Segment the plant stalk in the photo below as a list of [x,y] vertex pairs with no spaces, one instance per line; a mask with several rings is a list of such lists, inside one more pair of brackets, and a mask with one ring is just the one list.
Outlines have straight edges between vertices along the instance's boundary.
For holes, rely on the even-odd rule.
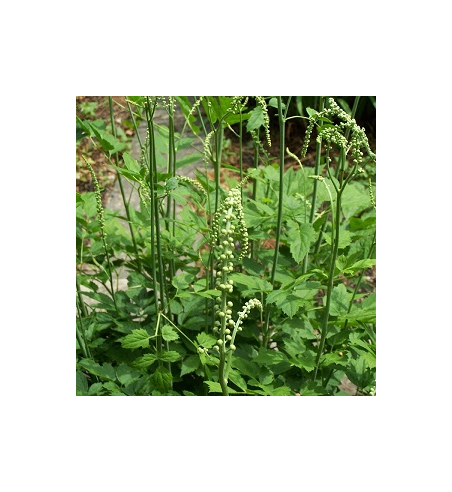
[[[279,253],[279,244],[281,235],[283,202],[284,196],[284,166],[285,144],[285,120],[282,111],[282,101],[281,96],[277,96],[279,128],[280,132],[280,146],[279,155],[280,161],[279,172],[279,192],[278,211],[276,233],[276,240],[274,256],[270,281],[273,287],[274,285]],[[269,335],[270,308],[266,307],[266,316],[263,337],[263,345],[266,347],[268,343]]]
[[[137,244],[131,218],[129,207],[129,202],[126,198],[121,176],[120,173],[117,173],[117,177],[124,206],[133,246],[135,253],[138,267],[140,271],[142,270],[141,266],[140,257],[138,250]],[[112,96],[108,96],[109,104],[110,115],[110,119],[112,130],[113,136],[117,139],[117,134],[116,127],[114,119],[113,111]],[[117,152],[114,154],[115,162],[116,166],[119,167],[118,153]]]

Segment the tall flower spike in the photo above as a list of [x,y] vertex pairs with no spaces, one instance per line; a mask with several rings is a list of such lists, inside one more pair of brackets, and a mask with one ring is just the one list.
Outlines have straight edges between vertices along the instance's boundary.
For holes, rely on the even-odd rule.
[[259,105],[262,109],[263,113],[264,123],[265,132],[268,146],[271,147],[270,126],[270,118],[269,120],[267,105],[263,96],[256,96],[256,100]]
[[[240,261],[246,254],[248,250],[248,234],[245,222],[241,194],[241,187],[248,177],[245,177],[238,186],[230,190],[227,196],[221,204],[213,220],[212,233],[212,246],[220,250],[224,254],[223,250],[227,246],[225,243],[231,244],[231,248],[233,248],[235,236],[241,242],[241,251],[238,260]],[[233,224],[236,220],[238,224],[238,232]],[[227,254],[231,255],[233,250],[227,249]]]
[[91,174],[94,185],[94,190],[96,201],[96,207],[102,236],[106,236],[105,229],[105,223],[104,214],[101,196],[101,192],[98,180],[90,163],[84,158],[86,164]]

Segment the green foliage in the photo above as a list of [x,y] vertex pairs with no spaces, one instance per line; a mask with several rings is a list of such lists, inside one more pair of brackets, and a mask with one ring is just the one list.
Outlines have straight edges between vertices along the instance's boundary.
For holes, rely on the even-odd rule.
[[[139,199],[137,207],[124,195],[124,210],[111,210],[103,206],[100,190],[76,195],[77,334],[76,396],[204,396],[208,395],[305,396],[347,395],[341,385],[347,378],[357,395],[376,395],[376,295],[373,281],[376,258],[375,157],[361,128],[352,121],[375,99],[342,96],[332,100],[320,96],[192,97],[187,96],[167,97],[126,96],[135,122],[144,121],[149,136],[141,139],[141,155],[135,155],[126,146],[123,138],[102,120],[94,120],[95,107],[89,103],[79,109],[88,119],[77,118],[77,139],[91,138]],[[271,141],[278,142],[278,120],[286,124],[289,117],[304,123],[306,134],[301,154],[269,154]],[[222,161],[225,130],[231,139],[243,135],[234,162],[240,162],[240,154],[250,147],[256,157],[254,173]],[[174,110],[183,115],[185,124],[174,127]],[[312,162],[302,158],[309,148],[316,156]],[[193,165],[197,168],[189,177],[181,173]],[[164,120],[157,118],[157,109],[165,115]],[[278,166],[285,161],[284,173]]]

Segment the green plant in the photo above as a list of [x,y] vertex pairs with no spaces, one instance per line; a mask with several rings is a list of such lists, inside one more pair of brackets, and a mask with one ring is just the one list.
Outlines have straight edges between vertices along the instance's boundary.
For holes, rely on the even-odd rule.
[[[217,298],[216,314],[219,318],[215,323],[214,331],[219,335],[215,349],[220,352],[219,371],[219,381],[223,394],[228,395],[227,385],[229,372],[231,367],[232,354],[236,349],[234,343],[238,331],[242,331],[241,324],[253,307],[257,307],[262,311],[262,305],[258,299],[252,299],[246,302],[235,323],[232,318],[232,311],[233,303],[228,300],[228,294],[232,294],[234,281],[228,277],[234,270],[234,254],[236,238],[239,242],[241,250],[238,256],[238,262],[245,256],[248,250],[248,234],[244,218],[241,196],[241,186],[247,178],[245,178],[240,185],[231,190],[219,208],[215,216],[212,233],[212,246],[215,252],[217,264],[216,277],[216,289],[221,292],[221,296]],[[226,356],[228,360],[226,365]]]
[[[225,395],[343,395],[342,385],[347,377],[357,395],[376,395],[376,300],[372,269],[376,263],[375,156],[363,127],[356,122],[364,99],[288,96],[217,96],[175,97],[127,96],[125,104],[140,147],[139,155],[133,155],[116,132],[112,98],[107,99],[110,124],[77,118],[80,142],[89,141],[92,147],[101,150],[110,168],[117,173],[124,210],[111,210],[102,206],[101,191],[90,156],[84,154],[78,166],[86,168],[92,177],[95,192],[77,193],[77,311],[76,332],[77,354],[77,394],[89,396]],[[287,125],[294,122],[306,134],[302,145],[297,143]],[[139,124],[144,124],[146,137],[140,137]],[[132,205],[131,196],[136,195],[139,205]],[[226,143],[229,163],[224,162]],[[191,174],[184,171],[196,164]]]

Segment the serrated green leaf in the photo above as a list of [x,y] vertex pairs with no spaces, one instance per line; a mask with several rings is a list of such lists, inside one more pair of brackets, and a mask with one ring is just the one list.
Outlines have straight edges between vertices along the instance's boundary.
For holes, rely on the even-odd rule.
[[338,272],[343,272],[345,269],[347,265],[347,258],[345,255],[341,255],[337,257],[335,267],[340,271]]
[[266,349],[261,347],[257,356],[253,358],[253,362],[260,364],[267,365],[277,364],[288,359],[283,353],[274,350]]
[[135,173],[139,173],[140,171],[140,167],[136,159],[135,159],[130,155],[128,153],[124,153],[123,156],[124,163],[127,169],[132,172]]
[[274,303],[286,314],[291,318],[295,315],[302,306],[306,304],[306,300],[301,292],[300,293],[296,292],[292,294],[282,290],[277,290],[279,291],[274,291],[268,294],[266,302],[269,303]]
[[181,356],[178,352],[174,351],[166,351],[164,352],[163,352],[158,355],[158,359],[167,362],[174,362],[180,359],[182,357]]
[[162,328],[162,336],[165,341],[172,341],[176,340],[180,337],[179,336],[176,331],[172,326],[168,325],[164,325]]
[[204,381],[204,382],[209,388],[209,393],[222,393],[222,391],[220,383],[211,381]]
[[124,394],[116,383],[110,382],[106,382],[108,383],[104,383],[104,388],[110,391],[110,396],[128,396]]
[[[204,381],[204,383],[208,385],[209,389],[209,393],[222,393],[222,391],[220,383],[212,381]],[[228,392],[231,394],[236,393],[238,392],[230,388],[228,388]]]
[[314,242],[316,235],[314,228],[311,224],[300,224],[299,229],[291,229],[288,233],[288,238],[290,245],[290,251],[294,260],[299,264],[304,258],[309,251],[310,245]]
[[292,318],[305,303],[304,301],[292,295],[288,295],[285,301],[280,306],[283,312],[290,318]]
[[121,344],[123,348],[133,349],[140,348],[148,348],[150,336],[145,329],[133,329],[132,333],[123,338]]
[[217,339],[213,336],[204,332],[200,332],[196,337],[198,344],[206,348],[212,348],[216,343]]
[[166,191],[170,191],[178,187],[179,185],[179,180],[175,177],[171,177],[171,178],[167,180],[165,187]]
[[151,380],[152,382],[157,388],[160,392],[165,393],[171,388],[172,376],[168,369],[162,366],[158,366],[153,374],[152,373]]
[[259,378],[259,382],[264,385],[266,385],[271,384],[274,379],[274,376],[272,372],[265,366],[260,366],[258,374]]
[[215,289],[203,290],[197,290],[195,289],[196,294],[204,297],[210,299],[218,297],[220,294],[221,296],[221,291]]
[[273,288],[271,284],[265,280],[258,277],[253,276],[249,276],[242,273],[235,273],[229,276],[235,283],[246,286],[250,290],[260,292],[270,292]]
[[77,370],[76,373],[76,385],[77,395],[80,396],[84,395],[88,390],[88,384],[86,376],[81,370]]
[[171,282],[174,287],[179,290],[187,290],[193,280],[194,276],[192,274],[188,273],[181,273],[175,276],[174,276]]
[[368,208],[372,206],[370,199],[369,193],[367,188],[364,184],[357,182],[353,182],[346,186],[342,195],[342,210],[346,219],[348,219],[354,216]]
[[90,373],[99,377],[113,381],[116,379],[116,374],[114,369],[111,364],[107,363],[101,365],[97,363],[91,359],[83,359],[79,361],[79,365],[85,369]]
[[116,369],[116,376],[118,380],[122,385],[126,386],[139,379],[141,376],[140,372],[134,370],[126,364],[124,363],[119,365]]
[[364,259],[358,261],[351,266],[346,268],[343,270],[345,273],[349,273],[353,274],[361,270],[366,269],[373,267],[376,263],[376,259]]
[[91,385],[88,392],[88,396],[91,396],[98,395],[102,392],[103,386],[103,384],[101,383],[95,383]]
[[240,388],[243,392],[247,390],[247,385],[240,373],[234,370],[230,370],[229,375],[229,377],[230,381]]
[[98,128],[94,123],[95,122],[90,122],[89,124],[92,131],[98,140],[100,144],[104,150],[109,152],[110,156],[111,155],[118,152],[125,148],[125,144],[121,142],[116,138],[102,129]]
[[328,353],[321,356],[321,365],[324,366],[328,366],[334,364],[342,366],[347,366],[348,362],[348,361],[347,357],[339,355],[338,353]]
[[246,375],[251,378],[255,377],[259,370],[259,366],[256,364],[248,360],[236,357],[232,359],[232,366],[239,370],[242,374]]
[[348,310],[350,294],[348,294],[347,290],[344,284],[340,284],[333,288],[331,295],[330,315],[335,316],[339,316],[345,314]]
[[199,368],[200,364],[200,360],[198,356],[194,356],[192,355],[183,360],[181,367],[181,376],[185,376],[184,375],[195,371]]
[[[277,99],[276,97],[272,97],[267,104],[268,106],[273,107],[277,109],[278,109],[278,104]],[[284,109],[286,108],[286,106],[284,102],[281,102],[281,108]]]
[[156,355],[152,354],[147,354],[143,356],[138,358],[134,361],[133,365],[138,368],[145,368],[151,366],[157,359]]
[[255,130],[261,127],[262,126],[264,126],[265,122],[263,111],[261,106],[256,106],[251,112],[251,114],[247,124],[247,131],[250,131]]
[[289,396],[293,395],[293,393],[291,389],[289,387],[285,386],[281,386],[272,390],[272,396]]
[[376,323],[376,293],[372,293],[360,304],[354,304],[350,313],[346,313],[342,315],[337,320],[341,322],[348,320],[349,324],[354,325],[358,324],[359,322],[366,323]]
[[303,353],[299,355],[294,359],[291,359],[290,362],[297,367],[301,368],[309,372],[315,369],[316,363],[315,353],[307,350]]
[[[338,247],[339,249],[343,249],[350,245],[351,243],[351,235],[349,231],[344,229],[340,230]],[[326,243],[330,245],[331,245],[331,235],[329,234],[324,234],[324,238]]]

